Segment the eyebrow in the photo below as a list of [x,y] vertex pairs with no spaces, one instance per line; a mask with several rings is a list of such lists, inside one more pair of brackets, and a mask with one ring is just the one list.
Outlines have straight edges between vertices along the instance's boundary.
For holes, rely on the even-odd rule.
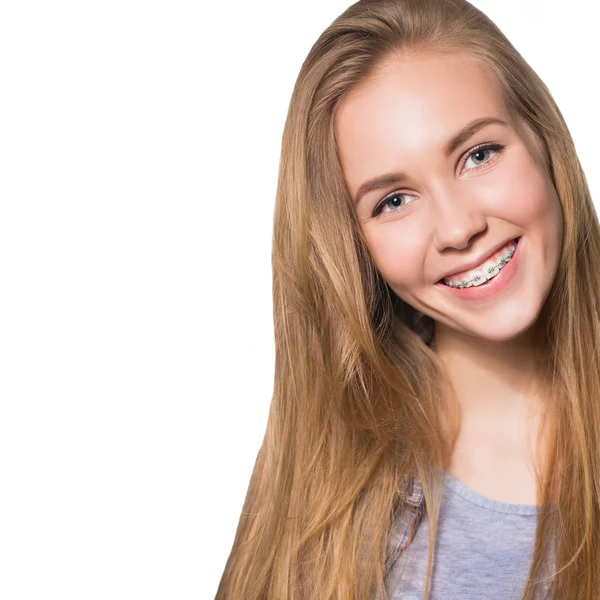
[[[511,126],[505,121],[497,118],[480,118],[469,123],[465,126],[446,143],[446,155],[449,156],[461,145],[481,129],[492,124],[497,124],[509,127]],[[353,202],[357,204],[363,196],[371,192],[399,183],[408,178],[403,172],[393,172],[378,176],[367,181],[361,185],[356,194]]]

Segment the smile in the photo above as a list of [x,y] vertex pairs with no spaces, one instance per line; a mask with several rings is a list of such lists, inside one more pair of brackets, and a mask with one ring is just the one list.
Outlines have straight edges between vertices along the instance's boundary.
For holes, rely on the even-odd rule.
[[467,300],[473,302],[486,302],[500,295],[500,293],[508,289],[510,285],[516,278],[521,262],[523,247],[523,239],[520,237],[515,240],[501,253],[499,258],[494,257],[494,261],[489,264],[483,263],[482,267],[461,275],[461,279],[454,282],[448,281],[449,277],[434,284],[444,293],[461,300]]
[[482,285],[497,276],[502,269],[511,261],[516,249],[517,243],[514,239],[501,252],[500,256],[491,260],[485,262],[478,267],[467,272],[459,279],[449,277],[442,280],[442,283],[448,286],[461,288]]

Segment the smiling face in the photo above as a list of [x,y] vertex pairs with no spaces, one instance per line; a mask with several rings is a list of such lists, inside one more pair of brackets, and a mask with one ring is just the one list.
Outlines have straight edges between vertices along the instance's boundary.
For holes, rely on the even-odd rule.
[[[373,258],[383,278],[402,300],[436,320],[436,329],[446,326],[466,334],[497,341],[512,339],[527,330],[535,323],[553,282],[558,265],[563,223],[559,200],[545,170],[542,150],[524,122],[507,113],[501,91],[492,74],[473,58],[463,54],[421,55],[390,61],[364,84],[343,99],[336,114],[336,135],[340,159],[349,192],[354,199],[356,213]],[[509,263],[497,281],[509,282],[487,299],[474,299],[439,283],[443,276],[462,270],[505,242],[521,237],[511,273]],[[485,119],[489,121],[467,130],[468,126]],[[372,183],[383,175],[394,176]]]

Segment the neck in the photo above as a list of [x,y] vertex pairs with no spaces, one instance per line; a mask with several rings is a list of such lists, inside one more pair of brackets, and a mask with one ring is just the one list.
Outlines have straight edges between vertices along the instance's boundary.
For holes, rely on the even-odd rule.
[[435,337],[435,349],[445,367],[456,392],[463,420],[480,424],[493,424],[496,428],[508,425],[518,419],[527,418],[533,414],[539,414],[543,407],[540,397],[536,370],[540,349],[537,339],[536,331],[530,330],[519,336],[503,342],[492,341],[468,335],[436,322]]
[[455,390],[460,409],[460,428],[449,467],[456,473],[475,472],[502,471],[515,474],[530,466],[543,467],[546,453],[544,412],[546,408],[537,370],[542,346],[535,330],[501,343],[466,335],[436,323],[434,347],[444,366]]

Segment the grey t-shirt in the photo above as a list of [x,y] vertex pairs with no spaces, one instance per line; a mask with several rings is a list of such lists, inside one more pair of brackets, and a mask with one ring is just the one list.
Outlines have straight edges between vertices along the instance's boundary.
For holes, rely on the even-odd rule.
[[[524,587],[533,554],[536,523],[536,505],[502,503],[480,495],[467,487],[449,473],[444,472],[444,494],[441,507],[432,574],[432,584],[429,599],[434,600],[501,600],[518,600]],[[426,574],[429,527],[425,513],[414,538],[393,566],[386,583],[391,600],[422,600]]]

